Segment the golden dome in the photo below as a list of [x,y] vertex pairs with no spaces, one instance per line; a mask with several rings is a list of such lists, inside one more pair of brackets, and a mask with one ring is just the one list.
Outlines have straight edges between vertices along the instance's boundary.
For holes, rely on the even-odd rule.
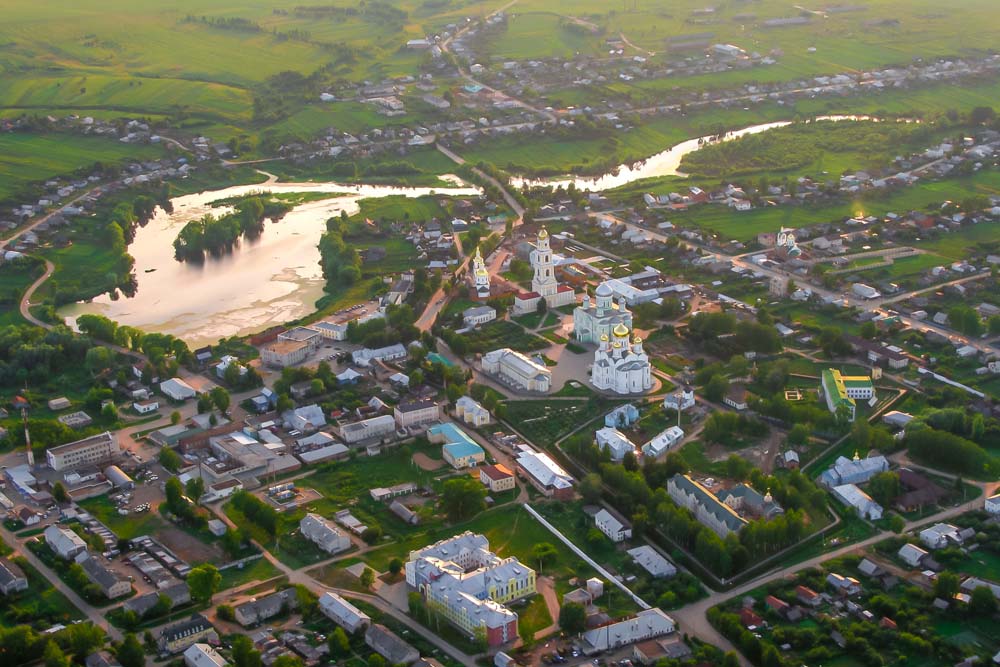
[[600,338],[600,339],[602,342],[606,342],[610,339],[609,338],[607,334],[602,334]]
[[546,228],[542,227],[538,234],[538,239],[543,239],[548,238],[549,235]]
[[638,344],[642,342],[642,340],[639,335],[636,335],[633,342],[636,344]]
[[621,342],[616,340],[616,341],[613,342],[612,345],[614,348],[620,348],[621,346]]
[[627,337],[629,333],[629,329],[623,323],[619,323],[614,329],[613,332],[616,337]]

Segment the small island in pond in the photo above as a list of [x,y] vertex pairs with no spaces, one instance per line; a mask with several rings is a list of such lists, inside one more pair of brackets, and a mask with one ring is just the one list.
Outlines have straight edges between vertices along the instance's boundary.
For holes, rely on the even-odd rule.
[[243,236],[256,237],[261,233],[266,219],[278,220],[293,208],[293,204],[259,195],[251,195],[228,202],[234,208],[233,212],[219,216],[208,214],[201,218],[187,223],[181,230],[173,243],[176,260],[181,261],[202,261],[206,253],[217,255],[231,248]]

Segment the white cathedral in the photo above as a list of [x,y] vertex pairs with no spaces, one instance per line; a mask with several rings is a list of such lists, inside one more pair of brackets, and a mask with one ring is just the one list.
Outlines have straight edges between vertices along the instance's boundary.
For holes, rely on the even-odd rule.
[[620,394],[639,394],[649,391],[653,386],[650,360],[643,349],[642,340],[638,335],[630,342],[630,328],[623,323],[618,323],[612,331],[610,336],[602,333],[591,371],[591,382],[597,389]]
[[602,340],[610,339],[613,331],[617,325],[622,324],[631,330],[633,325],[633,317],[624,297],[620,299],[618,304],[614,303],[613,289],[606,283],[601,283],[596,290],[594,303],[592,303],[589,294],[584,294],[582,304],[574,309],[574,336],[578,341],[596,344]]
[[548,308],[556,308],[575,303],[575,291],[569,285],[560,285],[555,276],[553,259],[548,231],[544,227],[539,231],[535,248],[530,254],[530,263],[533,269],[531,292],[519,292],[514,296],[513,315],[518,316],[537,311],[539,301],[544,300]]

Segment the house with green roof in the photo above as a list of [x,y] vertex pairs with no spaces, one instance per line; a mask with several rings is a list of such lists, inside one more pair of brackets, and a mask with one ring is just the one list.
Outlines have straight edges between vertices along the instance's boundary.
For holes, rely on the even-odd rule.
[[843,409],[849,416],[849,421],[854,421],[856,412],[856,400],[862,400],[870,402],[875,398],[875,389],[870,376],[846,376],[836,369],[826,369],[822,371],[820,390],[830,412],[836,415]]

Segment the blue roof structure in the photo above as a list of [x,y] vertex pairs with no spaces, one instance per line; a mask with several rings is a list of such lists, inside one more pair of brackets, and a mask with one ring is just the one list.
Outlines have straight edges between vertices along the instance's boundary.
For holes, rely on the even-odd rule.
[[439,436],[444,440],[443,451],[447,451],[453,458],[458,459],[485,453],[481,446],[460,428],[451,422],[433,425],[428,432],[433,436]]

